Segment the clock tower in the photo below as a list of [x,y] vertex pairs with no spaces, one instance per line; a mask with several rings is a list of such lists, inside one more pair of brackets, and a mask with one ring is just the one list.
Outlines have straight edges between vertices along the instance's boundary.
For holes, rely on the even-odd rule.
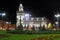
[[21,3],[19,6],[19,9],[16,14],[16,24],[17,28],[20,24],[23,24],[24,13],[23,6]]

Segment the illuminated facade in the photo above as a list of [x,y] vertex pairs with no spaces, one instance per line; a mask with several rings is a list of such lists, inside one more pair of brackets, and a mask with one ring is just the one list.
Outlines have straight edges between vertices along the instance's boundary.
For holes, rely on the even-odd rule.
[[19,9],[17,12],[17,15],[16,13],[17,16],[16,15],[17,20],[16,26],[18,27],[20,24],[20,20],[22,24],[23,22],[24,14],[23,10],[23,6],[24,5],[20,4]]
[[[9,30],[7,29],[11,30],[15,30],[16,29],[16,25],[15,24],[11,24],[11,22],[8,23],[8,22],[0,20],[0,30]],[[2,26],[2,22],[4,22],[3,25],[3,29]]]
[[[19,12],[18,10],[16,14],[17,16],[16,15],[17,20],[16,24],[17,28],[20,24],[20,22],[22,23],[23,27],[34,27],[32,26],[37,27],[43,27],[43,25],[46,29],[47,27],[47,22],[45,18],[46,17],[31,17],[31,15],[29,14],[24,13],[23,6],[24,5],[20,4],[19,8]],[[21,20],[22,21],[20,21],[20,20]]]
[[32,17],[30,18],[28,19],[30,20],[24,20],[24,24],[22,25],[26,26],[24,25],[28,26],[28,25],[32,27],[35,26],[35,27],[39,27],[42,26],[40,27],[47,26],[46,23],[46,21],[44,17],[38,18],[40,17]]

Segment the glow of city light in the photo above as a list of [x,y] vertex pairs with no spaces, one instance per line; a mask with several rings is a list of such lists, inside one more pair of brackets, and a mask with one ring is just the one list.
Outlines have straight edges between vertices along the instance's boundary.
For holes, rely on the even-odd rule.
[[37,22],[39,19],[40,18],[37,18]]
[[1,16],[5,16],[7,14],[4,13],[0,13]]
[[20,4],[19,9],[19,11],[23,11],[23,6],[24,5]]
[[1,12],[0,14],[1,16]]
[[34,18],[31,18],[32,21]]
[[55,24],[60,24],[57,22],[55,22]]
[[9,22],[5,22],[8,24],[9,24]]
[[59,16],[60,18],[60,14],[58,14],[54,16],[58,18]]
[[20,16],[17,16],[18,19],[20,19]]
[[2,12],[2,16],[5,16],[7,14],[3,13]]
[[29,17],[29,14],[25,14],[25,17]]
[[41,19],[44,20],[44,18]]
[[22,4],[20,4],[20,7],[22,7]]
[[26,21],[27,20],[29,19],[31,15],[29,14],[25,14]]
[[7,24],[11,24],[11,22],[6,22]]

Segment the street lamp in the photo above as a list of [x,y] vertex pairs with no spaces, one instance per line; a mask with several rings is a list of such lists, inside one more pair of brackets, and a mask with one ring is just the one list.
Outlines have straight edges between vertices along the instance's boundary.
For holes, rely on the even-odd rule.
[[57,18],[57,22],[54,23],[58,26],[58,31],[59,29],[59,20],[60,14],[56,14],[55,17]]
[[2,15],[2,31],[3,29],[4,22],[3,21],[4,21],[3,18],[6,14],[4,13],[0,13],[1,17]]

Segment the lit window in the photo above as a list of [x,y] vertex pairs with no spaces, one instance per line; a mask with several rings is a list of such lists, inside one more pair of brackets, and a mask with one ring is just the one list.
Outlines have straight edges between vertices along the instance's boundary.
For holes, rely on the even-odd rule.
[[32,21],[34,18],[31,18]]
[[19,11],[23,11],[23,8],[19,8]]
[[20,16],[17,16],[18,19],[20,19]]
[[41,19],[44,20],[44,18]]
[[41,25],[38,24],[35,26],[39,27]]
[[37,18],[37,22],[39,19],[40,18]]
[[60,24],[57,22],[55,22],[55,24]]

